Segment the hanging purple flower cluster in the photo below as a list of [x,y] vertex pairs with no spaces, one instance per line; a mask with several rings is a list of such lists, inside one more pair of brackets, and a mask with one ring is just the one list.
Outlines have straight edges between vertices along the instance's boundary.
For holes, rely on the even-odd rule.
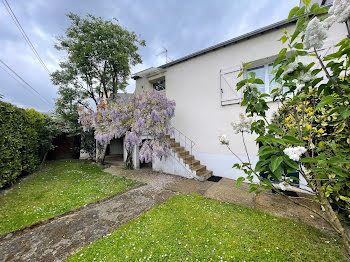
[[[157,91],[143,93],[135,97],[135,96],[124,99],[120,98],[114,101],[101,101],[98,105],[95,112],[90,109],[85,111],[82,107],[79,111],[79,120],[82,125],[84,130],[95,129],[95,139],[101,143],[109,143],[114,138],[118,138],[125,136],[125,145],[128,150],[137,145],[141,146],[139,153],[141,162],[151,162],[153,157],[155,156],[160,158],[167,155],[169,151],[169,142],[165,135],[173,134],[173,129],[171,125],[171,120],[174,116],[175,112],[175,102],[167,99],[165,95]],[[144,137],[147,139],[142,142]]]

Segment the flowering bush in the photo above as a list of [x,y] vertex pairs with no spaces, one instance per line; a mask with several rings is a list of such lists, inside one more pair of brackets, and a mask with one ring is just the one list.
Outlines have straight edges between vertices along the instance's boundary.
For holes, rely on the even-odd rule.
[[[167,99],[161,92],[154,91],[145,93],[126,99],[119,99],[115,101],[100,101],[95,112],[91,109],[89,110],[79,109],[79,118],[84,130],[88,130],[94,127],[96,140],[102,144],[108,144],[114,138],[118,138],[125,136],[124,142],[127,153],[127,159],[126,163],[127,167],[132,168],[132,153],[135,145],[141,146],[139,153],[140,160],[144,162],[151,162],[154,156],[161,158],[168,154],[169,142],[165,137],[172,133],[171,119],[174,115],[175,111],[175,102]],[[143,137],[148,138],[142,142]]]
[[[265,83],[260,79],[256,78],[255,72],[248,73],[248,77],[237,84],[237,90],[243,89],[244,96],[241,105],[246,106],[247,116],[257,119],[251,123],[250,131],[258,135],[256,142],[261,145],[258,152],[260,159],[254,167],[250,161],[246,163],[242,161],[233,167],[243,169],[250,183],[250,191],[260,192],[265,189],[270,189],[276,186],[270,181],[281,181],[280,186],[281,190],[292,187],[292,181],[287,176],[299,172],[306,181],[307,185],[313,192],[322,210],[311,210],[317,215],[325,220],[342,238],[349,255],[350,251],[349,239],[337,215],[341,213],[346,215],[345,221],[349,221],[349,199],[350,178],[349,167],[350,163],[349,146],[350,109],[349,105],[350,97],[349,65],[350,51],[350,41],[349,37],[342,40],[336,45],[337,51],[322,58],[319,54],[317,49],[321,48],[328,34],[328,30],[334,22],[346,22],[349,35],[350,1],[344,0],[334,1],[334,5],[329,11],[329,17],[318,20],[317,15],[327,12],[327,8],[321,8],[317,3],[309,7],[311,0],[303,0],[304,7],[295,7],[290,11],[289,18],[298,17],[294,32],[290,35],[285,29],[280,41],[288,46],[280,51],[274,63],[275,69],[271,72],[275,75],[274,80],[277,84],[271,95],[259,92],[256,85]],[[271,97],[273,101],[277,100],[284,105],[272,121],[266,118],[266,113],[269,108],[265,97]],[[299,61],[299,57],[315,57],[318,62],[303,63]],[[243,64],[244,70],[239,74],[239,78],[251,64]],[[260,183],[253,183],[253,176],[258,177]],[[245,179],[238,178],[237,185]],[[345,212],[338,212],[340,208],[345,208]],[[288,98],[293,95],[293,99]]]
[[[321,184],[326,196],[334,209],[340,216],[342,220],[347,221],[350,215],[350,192],[349,188],[350,180],[350,176],[344,176],[350,168],[350,162],[347,160],[350,153],[350,130],[346,126],[345,121],[336,121],[341,116],[334,111],[339,105],[337,103],[333,104],[328,104],[319,110],[314,110],[313,101],[317,104],[321,101],[322,97],[313,92],[303,95],[303,103],[295,101],[300,97],[294,97],[284,103],[272,120],[272,122],[280,128],[286,133],[295,132],[297,125],[296,118],[300,119],[299,124],[302,128],[303,133],[302,138],[311,150],[314,156],[312,160],[317,172],[318,177],[322,179]],[[344,103],[349,107],[349,102]],[[336,174],[335,170],[342,173]]]

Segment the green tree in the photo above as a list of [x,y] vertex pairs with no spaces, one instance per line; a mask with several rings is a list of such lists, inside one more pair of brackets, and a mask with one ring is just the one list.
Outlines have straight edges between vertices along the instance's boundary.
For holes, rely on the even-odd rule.
[[[139,46],[145,46],[145,41],[140,39],[135,32],[131,32],[119,25],[116,19],[106,21],[103,18],[87,15],[86,19],[71,13],[66,16],[71,20],[71,24],[67,29],[64,36],[58,37],[58,42],[55,46],[56,49],[66,52],[66,59],[60,63],[60,69],[53,73],[51,77],[54,84],[59,86],[59,93],[61,97],[55,105],[58,109],[57,113],[65,120],[70,119],[67,123],[75,125],[78,119],[77,114],[77,106],[85,106],[91,103],[97,105],[101,99],[115,99],[119,90],[125,90],[130,73],[130,67],[142,62],[141,57],[138,53]],[[96,162],[103,163],[107,146],[96,142]]]

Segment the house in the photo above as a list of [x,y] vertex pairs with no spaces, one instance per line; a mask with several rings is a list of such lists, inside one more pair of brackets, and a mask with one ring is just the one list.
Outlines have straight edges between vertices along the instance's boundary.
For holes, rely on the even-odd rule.
[[[149,68],[133,75],[136,85],[135,94],[154,89],[165,93],[168,98],[176,101],[176,110],[172,125],[177,129],[173,143],[178,143],[199,161],[201,166],[205,166],[204,170],[212,171],[217,176],[235,179],[245,174],[231,167],[238,161],[226,148],[219,143],[218,136],[225,133],[229,136],[231,149],[241,158],[247,160],[246,155],[240,134],[234,134],[230,122],[238,121],[240,112],[245,112],[245,108],[240,105],[242,98],[242,92],[237,92],[235,86],[238,81],[237,76],[241,70],[242,62],[253,62],[249,70],[256,72],[257,76],[265,80],[265,86],[260,88],[267,93],[271,92],[270,80],[273,61],[284,46],[279,40],[285,27],[288,32],[294,32],[296,18],[289,21],[284,20],[245,34],[185,56],[160,66]],[[176,153],[173,158],[158,160],[153,163],[153,169],[189,177],[196,177],[196,173],[186,163],[186,159],[176,159]],[[345,25],[335,23],[329,31],[329,36],[324,46],[319,52],[324,55],[332,51],[336,43],[347,35]],[[254,141],[255,135],[246,135],[246,143],[253,164],[258,161],[257,153],[258,147]],[[269,117],[278,107],[278,102],[269,102]],[[326,5],[329,1],[318,1]],[[186,138],[187,143],[180,138]],[[187,167],[185,171],[181,166]]]

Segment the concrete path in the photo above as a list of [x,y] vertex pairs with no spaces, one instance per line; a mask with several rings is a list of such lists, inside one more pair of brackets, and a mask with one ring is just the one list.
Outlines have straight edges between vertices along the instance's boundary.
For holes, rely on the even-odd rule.
[[79,209],[36,226],[8,235],[4,238],[0,238],[0,261],[63,261],[70,255],[75,253],[96,240],[115,230],[118,226],[136,217],[156,205],[164,202],[172,196],[178,193],[184,193],[189,194],[196,193],[212,199],[264,210],[279,216],[294,218],[321,228],[328,227],[321,220],[305,209],[287,202],[283,197],[269,193],[257,195],[247,193],[248,185],[243,183],[237,190],[234,180],[222,178],[218,183],[208,181],[202,182],[155,172],[149,169],[137,170],[125,170],[120,167],[112,167],[104,170],[116,176],[122,176],[145,183],[147,184],[115,195],[98,202],[93,203]]

